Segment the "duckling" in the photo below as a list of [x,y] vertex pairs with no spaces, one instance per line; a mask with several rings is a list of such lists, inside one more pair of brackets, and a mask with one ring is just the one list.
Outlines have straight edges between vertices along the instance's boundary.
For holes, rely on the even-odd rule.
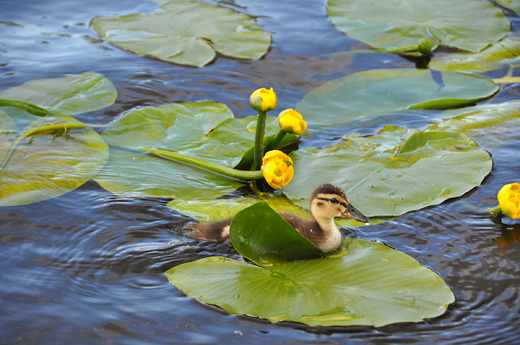
[[[331,252],[337,249],[341,242],[341,234],[334,221],[334,217],[344,217],[351,218],[369,225],[369,218],[365,216],[359,211],[351,205],[344,191],[339,187],[329,184],[322,184],[314,189],[310,198],[310,209],[313,219],[303,219],[295,215],[288,213],[280,213],[280,215],[305,237],[315,244],[314,245],[325,253]],[[224,220],[210,223],[192,223],[187,226],[189,231],[187,235],[196,238],[221,243],[226,242],[230,242],[229,235],[229,229],[232,218]]]

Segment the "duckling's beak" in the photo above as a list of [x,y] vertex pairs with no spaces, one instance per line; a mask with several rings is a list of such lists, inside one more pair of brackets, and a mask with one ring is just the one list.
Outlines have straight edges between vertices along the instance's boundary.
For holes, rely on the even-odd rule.
[[342,216],[353,219],[357,221],[365,223],[367,226],[370,222],[369,218],[364,215],[354,207],[351,205],[347,205],[347,206],[346,210],[342,213]]

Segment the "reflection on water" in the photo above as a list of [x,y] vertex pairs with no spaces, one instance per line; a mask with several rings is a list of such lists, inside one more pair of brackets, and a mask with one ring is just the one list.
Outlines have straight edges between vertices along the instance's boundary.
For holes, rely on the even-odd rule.
[[[514,182],[520,170],[518,133],[511,132],[492,138],[476,138],[477,142],[493,154],[494,169],[483,185],[456,201],[412,213],[386,223],[359,228],[355,232],[344,229],[344,234],[382,243],[412,256],[441,275],[455,292],[457,300],[442,317],[415,324],[395,324],[376,329],[369,327],[312,327],[291,323],[273,324],[250,317],[233,316],[193,301],[167,282],[164,271],[179,264],[215,255],[241,259],[226,246],[193,240],[182,235],[182,226],[191,219],[171,210],[163,199],[130,199],[114,196],[91,181],[79,189],[54,199],[26,206],[0,208],[0,331],[2,344],[91,343],[217,344],[228,343],[268,344],[311,343],[448,343],[452,344],[517,343],[520,323],[520,227],[519,222],[495,217],[466,207],[464,203],[483,209],[496,206],[495,195],[503,184]],[[100,41],[87,24],[94,15],[109,15],[153,10],[158,6],[150,1],[100,1],[24,1],[4,0],[0,5],[0,31],[3,37],[0,49],[0,89],[19,85],[28,80],[55,77],[92,70],[103,74],[116,84],[119,94],[114,106],[77,117],[87,123],[107,123],[123,112],[134,107],[211,99],[225,103],[240,117],[253,115],[246,100],[251,91],[259,87],[274,86],[279,95],[281,109],[293,107],[305,93],[324,82],[361,69],[414,66],[413,62],[388,54],[361,54],[315,59],[318,55],[338,52],[362,45],[337,32],[326,18],[324,2],[312,1],[259,1],[242,0],[230,5],[245,7],[248,14],[259,15],[260,23],[274,35],[271,53],[262,61],[241,61],[218,56],[216,63],[201,69],[187,68],[133,55]],[[419,113],[414,116],[398,114],[363,120],[358,128],[338,127],[312,132],[303,139],[302,145],[322,146],[334,143],[353,130],[372,135],[385,123],[418,128],[428,120],[426,115]],[[496,98],[502,101],[518,98],[517,85],[510,85]]]

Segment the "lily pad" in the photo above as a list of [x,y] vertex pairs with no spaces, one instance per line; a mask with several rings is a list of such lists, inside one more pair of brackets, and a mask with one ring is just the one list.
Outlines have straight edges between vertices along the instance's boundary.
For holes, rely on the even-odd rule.
[[295,204],[306,205],[306,199],[316,185],[323,183],[332,183],[344,189],[353,205],[367,216],[396,216],[431,205],[436,205],[450,198],[458,197],[479,185],[492,168],[492,160],[487,152],[478,148],[475,142],[462,133],[433,131],[429,132],[421,132],[391,126],[387,126],[380,131],[379,135],[364,137],[355,134],[344,137],[344,142],[323,149],[315,148],[300,149],[290,154],[297,168],[291,183],[283,189],[286,194]]
[[432,125],[424,130],[429,131],[452,131],[465,133],[475,139],[479,144],[493,147],[501,146],[511,140],[517,138],[517,134],[520,129],[520,100],[496,104],[486,104],[454,110],[445,111],[439,115],[442,119],[437,123]]
[[201,67],[213,61],[217,52],[227,56],[245,59],[258,59],[268,52],[271,40],[271,35],[260,27],[253,18],[245,14],[236,12],[230,9],[202,2],[175,0],[162,4],[160,9],[152,13],[137,13],[114,17],[104,17],[98,16],[92,19],[91,24],[101,37],[122,48],[140,55],[152,56],[162,60],[178,64]]
[[510,23],[502,11],[494,6],[491,2],[479,0],[403,0],[398,3],[391,1],[337,0],[329,0],[327,7],[328,16],[337,29],[356,39],[378,48],[394,51],[406,51],[416,47],[420,38],[426,38],[436,46],[439,42],[443,45],[473,52],[477,52],[505,37],[510,30]]
[[[33,80],[27,82],[19,86],[11,88],[0,92],[0,98],[20,101],[28,103],[38,110],[36,106],[65,115],[73,115],[98,110],[113,104],[117,95],[117,91],[112,83],[102,75],[94,72],[85,72],[80,74],[68,75],[64,77]],[[8,105],[0,103],[0,105]]]
[[[247,118],[235,119],[232,112],[224,105],[210,101],[206,101],[139,108],[128,112],[111,123],[101,136],[112,146],[109,161],[101,173],[96,176],[96,181],[115,194],[129,196],[182,197],[187,200],[204,199],[208,198],[212,200],[235,190],[244,184],[193,167],[132,151],[142,148],[151,148],[172,150],[187,156],[194,157],[225,166],[234,167],[244,161],[242,154],[253,146],[256,118]],[[270,135],[280,129],[275,118],[269,118],[266,130]],[[288,136],[297,140],[297,136]]]
[[416,322],[441,315],[455,299],[453,292],[439,276],[410,257],[380,244],[354,239],[345,239],[341,250],[324,258],[279,264],[265,268],[221,257],[211,257],[177,266],[167,271],[166,275],[170,282],[189,296],[221,307],[232,315],[243,314],[252,315],[267,319],[272,322],[293,321],[315,326],[371,325],[376,327],[399,322]]
[[515,12],[516,14],[520,14],[520,1],[516,0],[495,0],[496,3]]
[[[0,111],[0,186],[0,206],[10,206],[27,204],[45,200],[64,194],[79,187],[95,175],[101,169],[108,159],[108,146],[94,130],[86,128],[75,129],[74,125],[85,126],[80,122],[69,116],[39,118],[26,128],[23,137],[17,137],[15,122],[6,114]],[[41,132],[27,137],[27,131],[37,131],[42,128]],[[49,125],[56,125],[60,128],[44,130]]]
[[401,112],[410,109],[448,109],[454,107],[461,107],[491,96],[500,88],[488,78],[458,73],[411,69],[375,69],[356,73],[327,82],[306,94],[296,107],[298,112],[303,113],[310,126],[327,125],[350,122],[359,119],[377,115]]
[[268,266],[285,262],[315,258],[322,256],[324,252],[315,247],[313,243],[302,235],[296,230],[280,215],[276,212],[265,202],[259,202],[241,211],[234,216],[230,226],[230,239],[237,252],[246,258],[260,265]]
[[178,198],[168,203],[169,206],[187,216],[193,218],[202,223],[223,220],[232,217],[244,209],[262,201],[266,202],[272,208],[277,212],[285,212],[294,214],[302,218],[310,219],[313,217],[305,209],[294,204],[285,196],[272,193],[262,193],[259,195],[254,195],[240,196],[229,198],[215,200],[214,198],[200,199],[195,200]]
[[478,53],[450,53],[435,55],[429,65],[431,69],[446,71],[460,71],[483,72],[498,69],[515,63],[515,59],[520,55],[520,39],[517,33],[498,42],[493,44],[484,50]]

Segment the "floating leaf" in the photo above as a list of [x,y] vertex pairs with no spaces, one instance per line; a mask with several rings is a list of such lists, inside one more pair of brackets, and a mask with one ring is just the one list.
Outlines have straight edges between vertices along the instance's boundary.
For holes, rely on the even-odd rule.
[[[98,110],[113,104],[117,95],[117,91],[112,83],[102,75],[94,72],[85,72],[80,74],[68,75],[64,77],[33,80],[16,87],[11,88],[0,92],[0,98],[22,101],[29,103],[45,109],[67,115],[73,115]],[[0,105],[7,105],[0,102]]]
[[232,217],[244,209],[261,201],[268,203],[270,207],[279,212],[285,212],[294,214],[302,218],[309,219],[313,217],[301,207],[295,205],[283,195],[279,195],[272,193],[261,193],[263,194],[252,196],[245,196],[215,200],[214,198],[192,200],[180,199],[175,199],[168,203],[169,206],[185,215],[193,218],[200,222],[209,222],[227,219]]
[[328,16],[334,25],[341,31],[354,38],[378,48],[382,48],[392,51],[407,50],[416,47],[421,38],[426,38],[436,46],[440,40],[443,45],[473,52],[477,52],[505,37],[510,30],[510,23],[502,11],[488,1],[476,0],[403,0],[397,3],[392,1],[378,1],[370,2],[362,0],[329,0],[327,7]]
[[274,322],[283,321],[293,321],[315,326],[371,325],[376,327],[399,322],[416,322],[441,315],[455,299],[452,291],[439,276],[410,257],[380,244],[354,239],[345,239],[341,250],[324,258],[286,263],[265,268],[221,257],[211,257],[177,266],[167,271],[166,275],[170,282],[189,296],[221,307],[231,314],[244,314],[257,316]]
[[517,14],[520,14],[520,1],[516,0],[495,0],[496,3],[509,9],[513,11]]
[[[244,184],[193,167],[132,151],[142,148],[155,148],[175,151],[184,155],[201,159],[224,166],[233,167],[244,161],[242,154],[254,144],[255,118],[247,118],[235,119],[232,112],[224,105],[214,102],[206,101],[139,108],[128,112],[114,121],[101,135],[112,146],[110,160],[101,173],[95,179],[105,188],[116,194],[130,196],[182,197],[188,200],[197,199],[212,200],[235,190]],[[277,131],[279,127],[275,118],[269,118],[266,130],[269,134]]]
[[100,36],[116,45],[133,52],[138,55],[149,55],[165,61],[180,64],[201,67],[213,61],[216,51],[227,56],[245,59],[259,59],[269,50],[271,35],[260,27],[251,16],[225,8],[202,2],[174,0],[163,4],[160,9],[152,13],[137,13],[116,17],[94,17],[91,23]]
[[74,129],[85,125],[71,117],[67,116],[39,118],[26,128],[24,134],[16,140],[17,134],[14,120],[10,120],[6,113],[0,112],[0,206],[10,206],[27,204],[49,199],[66,193],[79,187],[95,175],[103,167],[108,157],[108,146],[94,130],[86,128]]
[[252,261],[261,265],[271,265],[286,262],[320,257],[324,253],[313,245],[313,243],[298,232],[281,216],[276,212],[265,202],[259,202],[241,211],[234,216],[230,228],[230,238],[233,245],[239,254]]
[[285,194],[297,204],[304,205],[313,188],[322,183],[332,183],[344,189],[353,205],[367,216],[396,216],[428,206],[438,204],[447,199],[460,196],[478,185],[491,170],[493,161],[486,151],[478,149],[474,141],[463,134],[450,132],[419,132],[396,127],[386,126],[377,136],[361,137],[357,134],[346,136],[342,143],[321,149],[315,148],[300,149],[290,154],[297,168],[291,183],[283,189]]
[[516,133],[520,128],[520,100],[496,104],[488,104],[446,111],[439,115],[444,118],[438,123],[432,125],[425,130],[429,131],[445,131],[462,132],[471,136],[481,136],[506,132],[512,132]]
[[310,126],[315,125],[329,125],[334,123],[349,122],[359,119],[377,115],[401,112],[408,109],[445,109],[467,105],[492,95],[500,88],[487,78],[456,73],[411,69],[375,69],[356,73],[327,82],[308,93],[296,106],[297,110],[304,115]]
[[460,71],[483,72],[501,68],[515,62],[512,60],[516,58],[520,55],[520,40],[516,35],[512,35],[478,53],[450,53],[435,55],[429,65],[431,69],[446,71]]

